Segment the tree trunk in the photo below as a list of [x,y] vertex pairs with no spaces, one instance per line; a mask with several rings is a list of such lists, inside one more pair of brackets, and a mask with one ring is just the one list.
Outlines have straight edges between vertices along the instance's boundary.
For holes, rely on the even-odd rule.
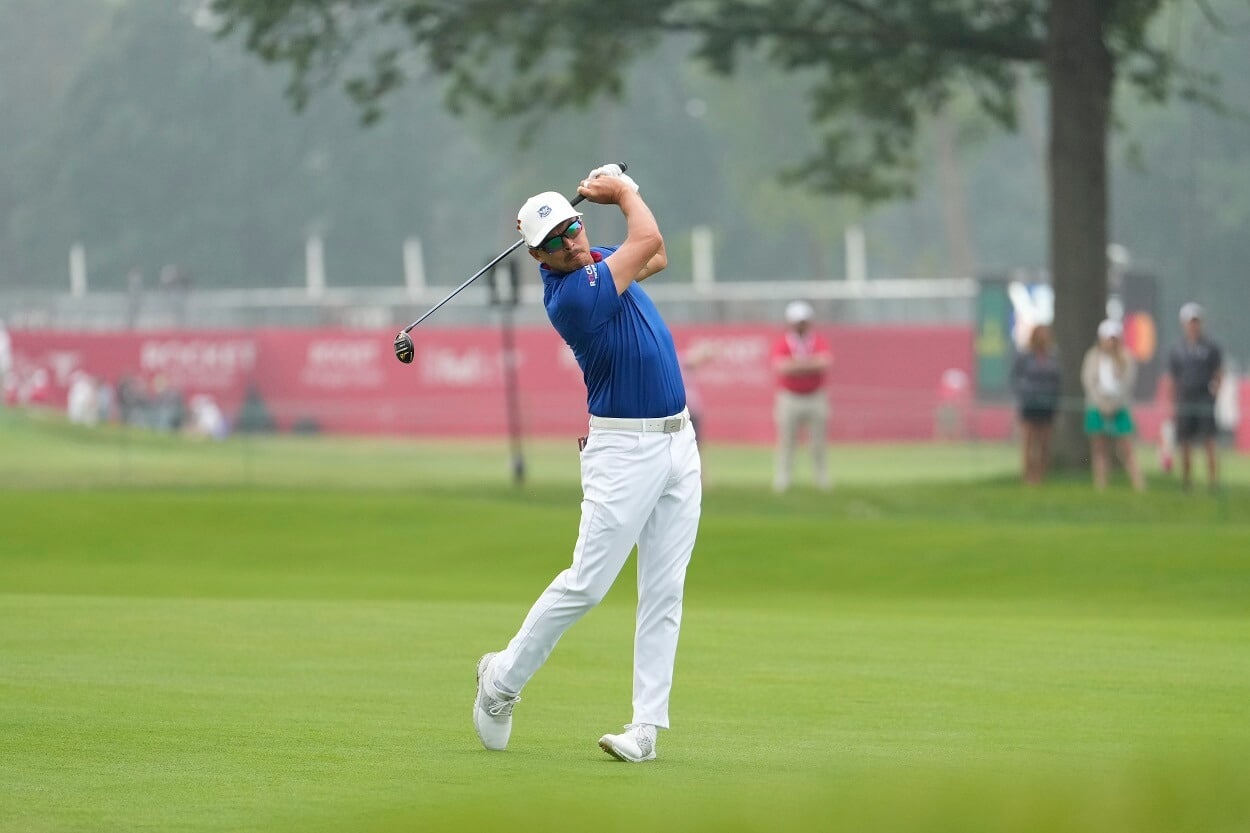
[[1055,295],[1054,333],[1061,360],[1063,400],[1053,445],[1056,465],[1065,468],[1088,466],[1088,444],[1082,430],[1083,414],[1080,368],[1085,351],[1095,340],[1097,324],[1105,316],[1107,285],[1106,255],[1108,220],[1108,187],[1106,146],[1113,76],[1112,58],[1103,41],[1104,22],[1097,3],[1086,0],[1051,0],[1046,61],[1050,90],[1049,186],[1050,190],[1050,267]]

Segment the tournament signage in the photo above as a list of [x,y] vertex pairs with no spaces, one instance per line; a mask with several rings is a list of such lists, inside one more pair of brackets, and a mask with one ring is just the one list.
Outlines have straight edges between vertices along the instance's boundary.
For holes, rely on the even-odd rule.
[[1015,354],[1012,335],[1014,317],[1006,279],[981,279],[976,302],[973,336],[973,349],[975,361],[975,388],[978,399],[988,401],[1008,399],[1011,395],[1010,373]]
[[1157,319],[1157,287],[1155,277],[1138,273],[1127,273],[1122,276],[1122,285],[1117,297],[1122,308],[1125,344],[1139,366],[1134,394],[1137,400],[1153,400],[1161,372],[1162,361],[1159,349]]
[[[1017,354],[1027,348],[1028,338],[1034,324],[1053,322],[1053,289],[1041,280],[1011,279],[1004,276],[981,278],[976,302],[973,345],[977,397],[983,401],[1003,401],[1011,398],[1010,379],[1011,368]],[[1108,297],[1107,315],[1122,320],[1125,344],[1139,365],[1134,397],[1143,402],[1154,398],[1161,370],[1161,360],[1158,344],[1156,278],[1140,273],[1125,273],[1116,277],[1120,289]],[[1095,333],[1089,335],[1089,345],[1095,342]]]
[[[53,387],[39,403],[62,408],[75,370],[112,385],[125,377],[147,391],[175,389],[182,397],[211,396],[232,425],[272,426],[273,430],[440,436],[506,436],[505,350],[499,331],[490,327],[429,327],[414,336],[415,356],[412,365],[395,362],[389,353],[393,333],[381,331],[303,329],[130,333],[85,333],[77,331],[12,331],[15,366],[23,379],[41,369]],[[836,356],[828,388],[833,411],[830,434],[835,441],[926,440],[934,436],[944,373],[972,371],[972,340],[968,327],[869,326],[820,328]],[[687,386],[704,410],[701,430],[713,441],[771,443],[774,438],[773,410],[776,381],[770,349],[784,330],[774,323],[672,327],[679,355],[696,348],[714,358],[685,373]],[[575,438],[586,431],[586,397],[580,370],[560,337],[546,326],[517,328],[511,359],[517,375],[517,402],[528,434]],[[1002,323],[1002,296],[996,313],[976,340],[980,373],[991,367],[1005,383],[1011,340]],[[246,409],[265,418],[249,422],[240,418]],[[997,433],[988,427],[979,436]]]

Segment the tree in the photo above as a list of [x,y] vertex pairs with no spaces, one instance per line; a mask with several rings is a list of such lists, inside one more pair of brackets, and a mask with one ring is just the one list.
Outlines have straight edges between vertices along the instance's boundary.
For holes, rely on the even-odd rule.
[[[111,11],[102,4],[49,4],[34,0],[8,0],[0,4],[0,87],[0,144],[5,150],[0,165],[0,286],[16,271],[19,254],[15,247],[7,246],[4,233],[14,216],[24,213],[21,172],[32,167],[31,151],[25,142],[25,137],[50,130],[54,108],[49,104],[62,101],[71,80],[82,66],[93,36]],[[62,249],[57,265],[64,264],[65,253]]]
[[[473,103],[499,115],[535,119],[554,107],[581,106],[622,92],[624,71],[663,34],[686,36],[694,52],[717,71],[731,75],[741,54],[757,53],[790,72],[812,72],[812,120],[822,133],[818,151],[791,171],[817,188],[877,201],[907,193],[916,164],[915,137],[920,118],[937,111],[957,90],[971,89],[981,109],[1005,129],[1016,127],[1014,96],[1024,70],[1033,70],[1049,83],[1049,259],[1056,297],[1056,336],[1063,358],[1065,397],[1078,400],[1080,358],[1105,308],[1108,211],[1107,145],[1115,83],[1120,80],[1151,100],[1162,101],[1175,94],[1212,101],[1213,80],[1189,70],[1149,37],[1149,24],[1169,0],[775,0],[589,0],[520,4],[496,0],[356,0],[350,3],[319,0],[209,0],[225,34],[238,33],[252,53],[292,69],[288,94],[301,107],[316,89],[338,79],[370,122],[380,116],[383,99],[426,65],[449,79],[449,102],[455,109]],[[1061,421],[1055,448],[1061,462],[1076,463],[1086,457],[1078,416],[1069,410]]]
[[[496,156],[476,142],[464,141],[463,124],[442,110],[438,89],[411,86],[396,98],[421,118],[393,118],[375,130],[361,132],[353,106],[334,97],[320,100],[300,117],[273,104],[281,94],[280,78],[232,44],[213,40],[195,26],[185,3],[112,3],[101,32],[75,56],[77,65],[57,94],[57,107],[45,114],[32,104],[25,111],[43,115],[44,128],[18,133],[21,165],[0,159],[0,184],[12,180],[11,189],[0,188],[0,286],[64,287],[68,247],[80,241],[86,248],[92,290],[125,289],[130,270],[141,271],[150,290],[165,264],[176,264],[190,274],[197,289],[302,284],[305,232],[316,230],[326,237],[326,266],[331,285],[402,285],[401,242],[408,234],[424,234],[430,275],[449,281],[464,269],[457,233],[473,223],[476,209],[470,203],[445,205],[437,197],[450,191],[479,191],[498,176]],[[17,59],[5,53],[0,65],[43,67],[43,51]],[[26,10],[60,17],[59,3]],[[84,24],[96,18],[86,4],[76,20]]]
[[1124,107],[1122,113],[1132,132],[1119,135],[1113,145],[1113,240],[1127,244],[1134,261],[1161,277],[1161,307],[1168,312],[1159,323],[1164,346],[1181,338],[1175,311],[1186,301],[1196,300],[1206,306],[1208,328],[1243,368],[1250,353],[1250,335],[1242,324],[1250,247],[1245,230],[1250,227],[1250,117],[1250,52],[1247,48],[1249,10],[1241,0],[1224,0],[1212,4],[1217,14],[1204,16],[1197,5],[1176,10],[1165,17],[1169,35],[1177,50],[1194,57],[1188,59],[1221,78],[1220,96],[1232,118],[1197,105]]

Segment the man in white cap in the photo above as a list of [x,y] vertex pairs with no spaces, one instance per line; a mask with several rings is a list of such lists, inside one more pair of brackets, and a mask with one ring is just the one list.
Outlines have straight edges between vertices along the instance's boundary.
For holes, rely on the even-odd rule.
[[774,345],[772,357],[778,385],[774,413],[777,435],[777,444],[773,487],[777,493],[785,492],[791,486],[794,455],[800,432],[806,428],[816,486],[824,491],[831,487],[826,458],[827,426],[829,415],[829,405],[825,388],[826,377],[833,360],[829,346],[822,336],[812,331],[813,307],[805,301],[797,300],[788,304],[785,310],[787,329]]
[[578,190],[590,203],[617,204],[626,220],[626,238],[619,247],[591,247],[580,214],[557,192],[544,192],[528,200],[518,213],[518,228],[540,268],[548,318],[573,351],[587,386],[590,429],[582,444],[581,469],[583,496],[580,527],[571,566],[557,575],[532,608],[505,649],[484,655],[478,663],[474,724],[486,749],[504,750],[509,742],[513,709],[522,690],[546,660],[565,631],[604,597],[637,543],[638,600],[634,649],[633,716],[623,733],[602,735],[598,745],[616,759],[635,764],[656,758],[657,729],[669,727],[669,700],[682,613],[685,573],[694,546],[701,509],[700,458],[687,408],[681,369],[671,333],[639,282],[665,268],[667,260],[660,228],[633,181],[613,164],[593,170]]
[[1175,409],[1176,438],[1181,452],[1182,485],[1186,490],[1192,487],[1192,446],[1200,441],[1206,450],[1209,488],[1215,490],[1218,486],[1215,440],[1216,433],[1215,404],[1222,380],[1222,353],[1220,347],[1204,335],[1202,323],[1203,310],[1197,303],[1189,302],[1181,307],[1179,316],[1184,335],[1181,343],[1170,351],[1168,367]]

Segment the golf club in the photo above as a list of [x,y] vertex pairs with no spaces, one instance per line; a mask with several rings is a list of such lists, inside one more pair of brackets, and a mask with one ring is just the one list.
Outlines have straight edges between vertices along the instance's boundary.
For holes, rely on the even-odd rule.
[[[523,238],[518,240],[494,258],[483,268],[468,279],[397,334],[394,340],[395,355],[403,363],[411,363],[415,356],[415,347],[409,332],[443,306],[476,280],[489,271],[525,242]],[[577,193],[569,202],[573,207],[584,201],[585,197]],[[626,163],[618,162],[619,169],[623,174],[627,169]]]

